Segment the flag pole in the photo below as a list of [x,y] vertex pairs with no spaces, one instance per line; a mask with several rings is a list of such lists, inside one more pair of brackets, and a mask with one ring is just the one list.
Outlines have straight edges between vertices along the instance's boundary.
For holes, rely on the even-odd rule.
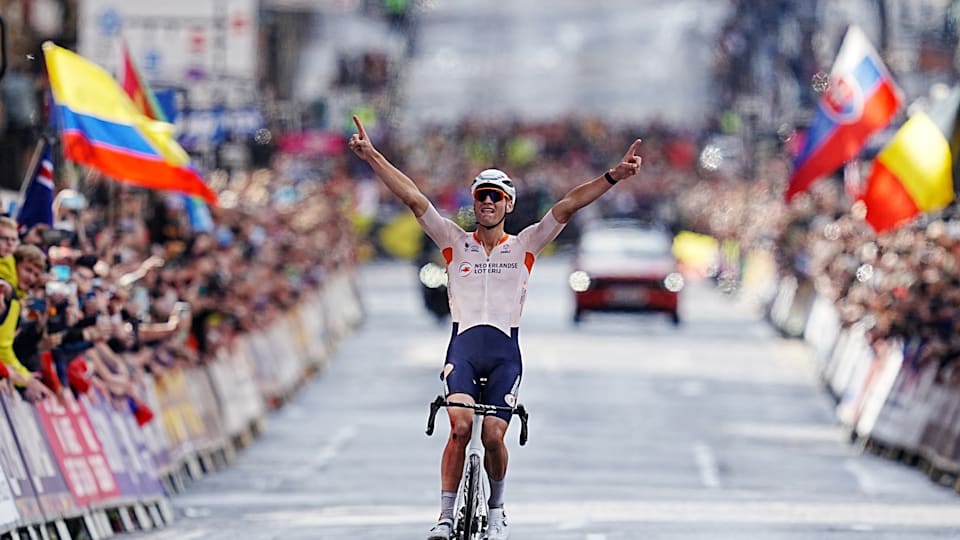
[[23,180],[20,186],[17,202],[16,210],[18,213],[22,206],[25,198],[26,191],[32,181],[32,178],[37,169],[45,147],[47,143],[45,137],[42,136],[37,142]]

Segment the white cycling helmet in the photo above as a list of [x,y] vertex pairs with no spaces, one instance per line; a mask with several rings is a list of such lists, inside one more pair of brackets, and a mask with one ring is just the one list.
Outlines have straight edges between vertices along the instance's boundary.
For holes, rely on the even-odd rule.
[[502,171],[495,169],[486,169],[480,173],[474,180],[471,186],[471,193],[474,193],[480,186],[493,186],[505,192],[515,204],[516,202],[516,190],[511,179]]

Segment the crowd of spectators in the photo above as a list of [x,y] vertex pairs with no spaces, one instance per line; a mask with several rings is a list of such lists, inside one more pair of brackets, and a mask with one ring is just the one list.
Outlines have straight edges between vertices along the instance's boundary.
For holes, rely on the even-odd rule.
[[[744,251],[767,250],[776,257],[778,274],[795,276],[836,304],[843,326],[861,325],[874,345],[895,337],[904,341],[910,366],[932,362],[940,367],[940,376],[960,375],[960,291],[960,223],[955,205],[879,236],[864,222],[864,208],[856,203],[855,186],[846,186],[838,174],[817,183],[811,191],[786,206],[781,197],[792,167],[790,162],[796,149],[791,147],[793,126],[802,123],[801,111],[812,106],[818,97],[808,86],[816,73],[828,71],[847,24],[857,22],[879,37],[878,48],[904,49],[917,45],[902,41],[913,34],[897,25],[917,24],[893,19],[882,9],[885,3],[797,2],[791,0],[737,1],[719,37],[715,77],[717,110],[722,112],[714,131],[740,135],[755,167],[721,181],[704,178],[681,198],[681,214],[688,218],[686,226],[724,239],[733,238]],[[892,65],[905,80],[921,80],[924,63]],[[759,114],[753,133],[744,132],[749,113]],[[952,22],[952,13],[941,18],[928,16],[925,23],[934,28],[940,20]],[[744,103],[761,103],[759,110],[743,110]],[[945,47],[955,49],[957,36],[954,31]],[[901,41],[891,41],[891,35],[900,36]]]
[[862,208],[849,200],[838,186],[828,182],[818,186],[798,204],[792,206],[779,242],[780,266],[783,272],[791,273],[811,282],[817,292],[836,304],[843,326],[862,325],[871,344],[898,337],[906,346],[908,365],[915,367],[931,363],[938,366],[941,379],[956,374],[960,358],[960,222],[942,214],[925,216],[892,232],[877,236],[862,219]]
[[221,202],[204,220],[203,207],[179,194],[147,191],[91,174],[77,190],[61,189],[54,203],[54,226],[41,223],[25,229],[9,216],[0,219],[0,312],[5,318],[0,327],[0,352],[7,389],[17,389],[29,400],[99,389],[102,394],[128,404],[142,423],[153,416],[138,393],[138,378],[183,365],[197,365],[213,360],[218,347],[229,347],[235,335],[269,327],[274,319],[323,284],[328,273],[351,269],[354,262],[354,236],[345,209],[352,194],[341,177],[321,183],[295,183],[272,171],[262,170],[248,174],[218,175],[212,179],[219,187]]

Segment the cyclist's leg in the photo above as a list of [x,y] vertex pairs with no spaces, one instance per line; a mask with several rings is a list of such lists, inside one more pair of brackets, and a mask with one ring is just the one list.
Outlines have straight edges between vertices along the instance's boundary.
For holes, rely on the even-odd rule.
[[[450,433],[442,455],[441,468],[441,482],[443,491],[456,491],[459,486],[463,468],[466,448],[471,435],[472,421],[472,410],[462,408],[448,407],[447,412],[450,422]],[[469,394],[461,393],[448,395],[447,400],[465,403],[474,403],[474,399]]]
[[[441,377],[444,384],[446,400],[474,404],[479,396],[474,367],[470,360],[470,355],[475,346],[466,335],[457,335],[455,330],[447,352],[447,356]],[[471,435],[472,421],[472,410],[463,408],[450,407],[446,409],[450,423],[450,434],[442,455],[441,468],[442,491],[457,491],[461,480],[466,448]]]
[[484,461],[485,468],[490,479],[497,481],[502,480],[505,476],[508,463],[508,452],[504,439],[509,424],[499,417],[491,416],[484,419],[482,438],[485,450]]
[[[480,399],[485,403],[505,407],[515,407],[522,375],[522,363],[515,332],[509,343],[505,343],[501,349],[498,361],[488,375],[488,381]],[[485,448],[485,458],[484,463],[490,483],[490,507],[502,506],[504,481],[509,459],[507,448],[504,440],[511,415],[504,412],[484,419],[482,434],[482,441]]]
[[508,462],[508,454],[504,439],[507,430],[508,422],[498,417],[485,417],[484,422],[482,437],[485,448],[485,457],[484,462],[489,482],[489,494],[486,503],[489,508],[487,526],[485,531],[486,537],[492,540],[503,540],[509,537],[508,525],[504,511],[504,498],[505,478]]
[[[472,410],[447,406],[446,410],[450,423],[450,434],[443,451],[441,462],[441,512],[439,522],[430,532],[429,540],[448,540],[455,532],[456,511],[455,505],[463,474],[466,447],[470,440],[473,420]],[[465,403],[475,403],[478,392],[473,366],[470,362],[470,352],[475,346],[470,339],[460,339],[454,322],[452,337],[447,350],[447,355],[440,378],[444,385],[444,395],[447,400]]]

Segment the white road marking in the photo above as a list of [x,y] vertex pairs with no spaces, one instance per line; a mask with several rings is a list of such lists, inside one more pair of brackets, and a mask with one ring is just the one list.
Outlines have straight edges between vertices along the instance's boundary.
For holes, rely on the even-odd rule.
[[196,540],[209,537],[211,531],[205,530],[194,530],[186,532],[177,529],[163,530],[150,534],[146,537],[150,540]]
[[587,534],[585,540],[606,540],[606,535],[602,534]]
[[[960,506],[952,503],[946,504],[860,503],[846,503],[839,501],[817,502],[755,500],[730,502],[710,501],[606,501],[538,503],[511,503],[511,520],[517,524],[540,524],[555,525],[581,519],[593,523],[641,523],[699,524],[708,523],[725,524],[825,525],[855,528],[892,526],[907,527],[960,527]],[[257,512],[248,512],[243,519],[263,523],[275,523],[291,527],[358,526],[428,523],[435,517],[435,506],[347,506],[312,509]]]
[[313,461],[313,466],[319,468],[324,467],[337,456],[342,448],[351,440],[356,437],[358,431],[356,425],[348,425],[341,428],[336,432],[331,440],[323,447],[319,451],[316,455]]
[[877,494],[880,490],[876,481],[869,471],[854,459],[849,459],[844,462],[844,469],[848,471],[855,479],[860,489],[864,494],[871,495]]
[[589,523],[586,519],[579,518],[577,519],[562,522],[557,525],[557,529],[563,531],[572,530],[576,530],[586,528]]
[[849,450],[850,454],[854,454],[853,450],[848,447],[846,442],[847,436],[839,426],[831,424],[806,424],[759,422],[730,422],[722,425],[722,432],[729,434],[750,439],[797,444],[831,444],[835,443],[842,448]]
[[710,446],[700,440],[693,445],[694,458],[697,466],[701,481],[705,487],[712,489],[720,488],[719,471],[715,455]]

